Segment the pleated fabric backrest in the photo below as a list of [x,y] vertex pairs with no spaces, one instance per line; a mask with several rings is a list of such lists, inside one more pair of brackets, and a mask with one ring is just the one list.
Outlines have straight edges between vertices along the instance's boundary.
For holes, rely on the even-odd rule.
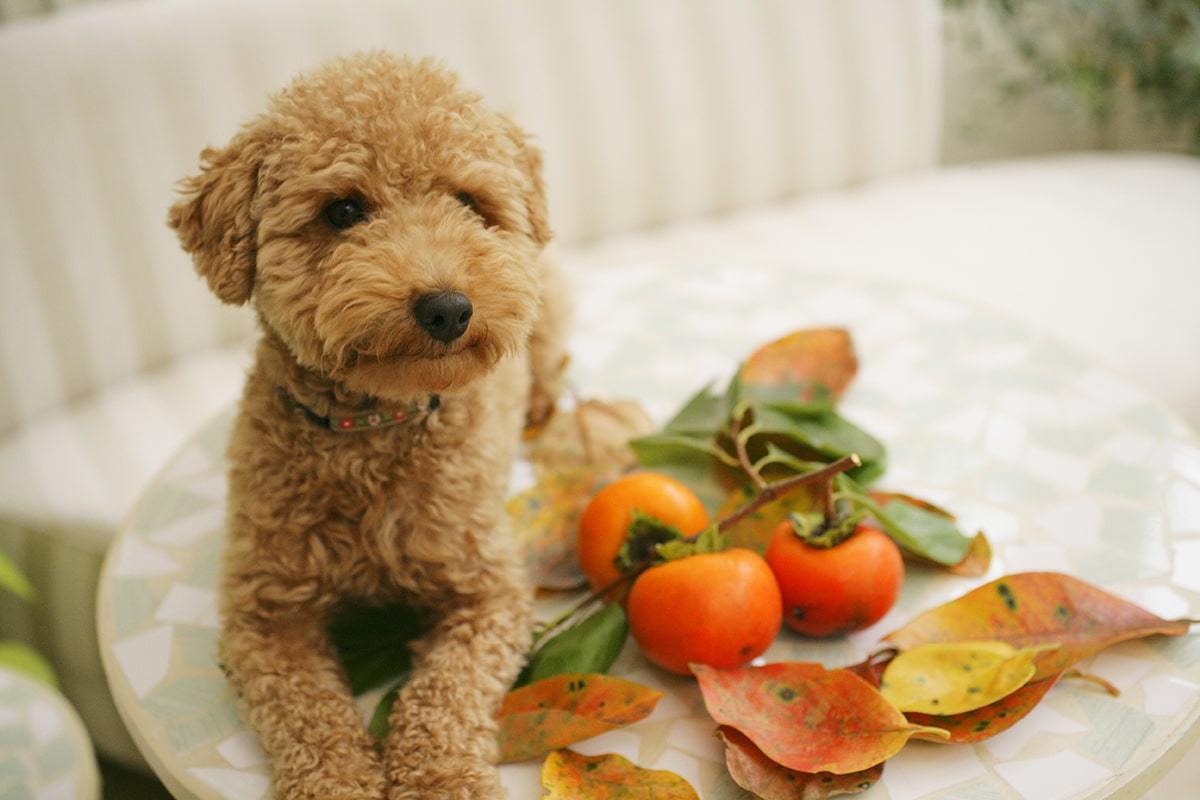
[[292,75],[337,53],[376,47],[442,58],[495,107],[513,114],[544,148],[554,230],[565,244],[734,209],[928,166],[935,161],[940,123],[940,18],[937,0],[365,0],[337,4],[321,0],[162,0],[106,3],[0,31],[0,434],[34,416],[193,351],[245,337],[252,323],[247,310],[221,308],[194,274],[164,221],[175,181],[195,170],[201,147],[224,142]]

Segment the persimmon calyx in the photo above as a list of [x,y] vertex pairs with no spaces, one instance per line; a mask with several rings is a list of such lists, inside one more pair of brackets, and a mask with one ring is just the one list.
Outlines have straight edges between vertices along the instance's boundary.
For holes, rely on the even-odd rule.
[[627,530],[627,537],[614,560],[614,565],[623,575],[640,570],[657,557],[659,546],[667,543],[680,542],[685,538],[678,528],[635,508],[632,512],[632,519]]
[[847,499],[838,499],[835,504],[835,512],[830,519],[822,512],[793,512],[788,515],[796,536],[812,547],[822,549],[832,548],[849,538],[855,531],[858,525],[867,515]]

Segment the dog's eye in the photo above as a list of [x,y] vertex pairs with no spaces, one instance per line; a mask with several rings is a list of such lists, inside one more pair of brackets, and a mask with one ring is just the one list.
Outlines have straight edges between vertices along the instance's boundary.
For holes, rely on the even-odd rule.
[[334,229],[343,230],[358,224],[366,219],[366,209],[361,201],[354,198],[340,198],[333,201],[326,206],[323,213],[326,220]]
[[478,202],[474,196],[467,192],[459,192],[454,196],[460,203],[468,208],[478,215],[482,217],[484,216]]

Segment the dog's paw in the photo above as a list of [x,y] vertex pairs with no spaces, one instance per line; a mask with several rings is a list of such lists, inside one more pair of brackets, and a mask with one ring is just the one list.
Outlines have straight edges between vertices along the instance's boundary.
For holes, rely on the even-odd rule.
[[418,771],[393,776],[393,784],[388,793],[387,800],[505,800],[505,792],[500,783],[498,773],[494,767],[445,763],[434,766],[430,765]]

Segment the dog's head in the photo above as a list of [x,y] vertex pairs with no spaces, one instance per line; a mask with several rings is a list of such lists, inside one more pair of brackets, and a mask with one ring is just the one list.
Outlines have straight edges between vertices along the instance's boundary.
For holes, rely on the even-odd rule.
[[549,238],[539,154],[510,120],[483,107],[477,96],[460,88],[454,75],[434,65],[375,53],[338,60],[302,77],[272,99],[268,112],[249,123],[225,148],[204,150],[201,174],[183,181],[183,199],[170,209],[169,221],[215,295],[228,304],[254,303],[262,323],[282,341],[300,364],[357,391],[394,399],[462,387],[486,372],[503,356],[525,346],[539,303],[537,257]]

